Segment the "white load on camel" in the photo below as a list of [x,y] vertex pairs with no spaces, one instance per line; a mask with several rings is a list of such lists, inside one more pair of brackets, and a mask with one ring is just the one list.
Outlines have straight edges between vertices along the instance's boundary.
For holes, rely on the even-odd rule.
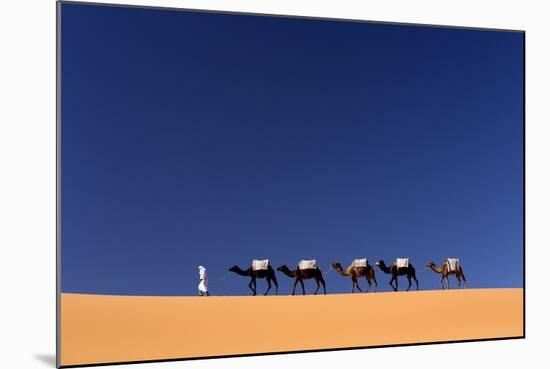
[[445,261],[446,265],[447,264],[449,271],[453,272],[457,272],[459,270],[460,266],[459,259],[457,258],[447,258]]
[[298,267],[300,270],[311,269],[317,269],[317,267],[316,260],[314,259],[310,260],[301,260],[299,263]]
[[408,268],[409,266],[409,259],[407,258],[396,258],[395,264],[397,268]]
[[259,260],[254,259],[252,262],[252,270],[256,271],[261,270],[268,270],[269,266],[269,259]]
[[365,258],[361,259],[354,259],[352,265],[354,266],[352,267],[358,268],[363,267],[367,267],[368,263],[367,259]]

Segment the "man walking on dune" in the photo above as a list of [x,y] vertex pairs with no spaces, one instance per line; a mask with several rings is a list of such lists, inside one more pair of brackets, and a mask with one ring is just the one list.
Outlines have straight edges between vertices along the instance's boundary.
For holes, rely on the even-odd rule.
[[209,296],[208,289],[208,283],[206,271],[206,268],[201,265],[198,267],[199,271],[199,277],[200,281],[198,286],[199,296]]

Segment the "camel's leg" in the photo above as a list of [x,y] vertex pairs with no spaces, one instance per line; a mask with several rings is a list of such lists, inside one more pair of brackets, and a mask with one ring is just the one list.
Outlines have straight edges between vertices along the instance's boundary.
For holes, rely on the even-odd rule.
[[275,295],[278,295],[279,293],[279,283],[277,281],[277,277],[276,279],[275,274],[272,275],[274,276],[270,279],[272,280],[274,285],[275,285]]
[[440,282],[442,289],[445,289],[444,283],[443,282],[444,276],[442,275],[440,279]]
[[352,277],[352,293],[356,292],[355,291],[355,282]]
[[324,280],[321,276],[320,281],[323,287],[324,293],[326,296],[326,285]]
[[314,279],[316,280],[317,287],[314,294],[315,295],[317,294],[319,289],[320,289],[320,284],[318,279]]
[[411,275],[407,275],[408,283],[409,283],[408,287],[406,291],[409,291],[411,286],[412,286]]
[[[392,280],[391,278],[389,285],[390,283],[390,285],[396,293],[398,291],[398,287],[397,276],[392,276]],[[395,282],[395,285],[392,283]]]
[[302,279],[299,279],[302,289],[303,293],[301,294],[305,295],[306,294],[305,291],[304,283]]
[[274,272],[266,277],[266,279],[271,280],[275,286],[275,295],[279,294],[278,293],[278,284],[277,279]]
[[467,284],[465,276],[461,268],[460,267],[460,272],[462,279],[464,283],[464,288],[467,288]]
[[446,275],[445,278],[447,286],[447,289],[450,289],[450,287],[448,275]]
[[253,286],[255,283],[255,279],[253,278],[251,278],[251,280],[249,284],[249,287],[253,293],[253,295],[256,295],[256,291],[254,287]]
[[373,278],[375,286],[375,292],[377,292],[377,286],[378,288],[377,281],[374,275],[373,274]]
[[354,289],[350,292],[352,293],[355,292],[355,288],[357,285],[357,289],[360,293],[361,291],[361,287],[359,287],[359,283],[357,282],[357,278],[355,277],[351,277],[352,282],[353,280],[353,285]]
[[365,293],[367,293],[371,287],[372,284],[370,279],[367,275],[365,278],[367,282],[367,290],[366,288]]
[[419,284],[417,279],[414,273],[412,276],[412,277],[414,280],[416,284],[416,289],[418,292],[419,288]]
[[298,282],[298,278],[296,278],[293,286],[293,289],[291,294],[294,295],[295,295],[295,292],[296,286]]
[[459,274],[458,273],[456,274],[455,275],[458,282],[458,288],[462,287],[461,286],[461,279]]
[[266,282],[267,280],[268,287],[265,293],[264,292],[264,296],[268,294],[268,293],[271,288],[272,287],[270,278],[266,278]]

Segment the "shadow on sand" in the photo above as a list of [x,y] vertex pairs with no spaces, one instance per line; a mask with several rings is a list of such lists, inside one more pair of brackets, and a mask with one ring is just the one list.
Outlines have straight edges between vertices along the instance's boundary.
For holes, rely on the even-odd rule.
[[56,368],[56,358],[54,354],[34,354],[33,356],[36,360],[41,362],[46,365],[52,368]]

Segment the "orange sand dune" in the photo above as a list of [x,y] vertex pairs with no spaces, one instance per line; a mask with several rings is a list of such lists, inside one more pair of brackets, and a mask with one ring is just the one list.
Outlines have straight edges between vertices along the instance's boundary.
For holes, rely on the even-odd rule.
[[61,365],[183,358],[352,347],[504,337],[523,336],[523,289],[471,289],[466,290],[355,294],[338,294],[314,296],[265,296],[181,297],[147,297],[63,294],[61,301]]

